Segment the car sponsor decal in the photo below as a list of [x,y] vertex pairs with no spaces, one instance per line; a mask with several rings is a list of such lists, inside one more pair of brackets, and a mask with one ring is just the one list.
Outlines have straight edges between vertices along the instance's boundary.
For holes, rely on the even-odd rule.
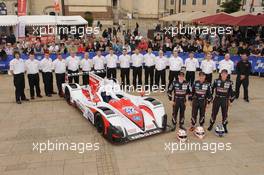
[[141,121],[141,117],[139,116],[133,116],[132,120],[133,118],[133,121],[139,122],[137,121]]
[[161,130],[153,130],[155,131],[151,131],[146,133],[135,135],[130,137],[131,140],[139,139],[145,137],[146,137],[160,133],[161,133]]
[[132,115],[136,113],[136,109],[135,111],[134,107],[125,107],[123,108],[124,110],[127,114]]

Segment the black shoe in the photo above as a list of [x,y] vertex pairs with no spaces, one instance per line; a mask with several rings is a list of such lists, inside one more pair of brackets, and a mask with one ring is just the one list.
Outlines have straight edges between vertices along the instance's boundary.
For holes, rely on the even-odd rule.
[[36,97],[31,97],[31,100],[34,100],[35,98]]
[[249,99],[244,99],[244,101],[249,103]]
[[212,125],[211,123],[207,130],[210,131],[211,131],[213,127],[213,123]]
[[57,94],[57,92],[53,91],[52,94]]
[[223,127],[226,134],[228,133],[227,126],[227,124],[223,124]]
[[49,97],[53,97],[52,96],[51,94],[49,94],[45,96]]
[[42,98],[43,96],[42,95],[38,95],[37,97]]
[[17,104],[22,104],[22,102],[20,101],[16,101]]
[[22,99],[22,101],[29,101],[29,99],[25,98],[26,99]]

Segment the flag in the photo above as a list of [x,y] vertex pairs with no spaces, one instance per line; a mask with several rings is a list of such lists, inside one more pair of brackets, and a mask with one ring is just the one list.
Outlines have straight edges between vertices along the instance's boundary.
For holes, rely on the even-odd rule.
[[17,8],[18,16],[25,16],[26,14],[27,8],[26,10],[27,4],[26,0],[18,0],[18,4]]

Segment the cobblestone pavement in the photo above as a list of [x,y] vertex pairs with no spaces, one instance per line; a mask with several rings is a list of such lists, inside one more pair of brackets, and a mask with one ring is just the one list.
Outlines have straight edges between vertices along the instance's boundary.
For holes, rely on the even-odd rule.
[[[122,145],[112,145],[99,135],[96,130],[89,122],[85,120],[77,110],[67,104],[63,99],[56,96],[49,98],[38,99],[18,105],[14,104],[14,90],[12,82],[12,77],[7,75],[0,75],[0,175],[87,175],[110,175],[114,174],[119,175],[136,175],[140,174],[159,175],[191,174],[196,175],[222,174],[233,175],[264,175],[264,168],[263,164],[264,160],[264,129],[263,125],[264,121],[263,111],[264,97],[264,78],[251,77],[250,94],[251,100],[249,104],[245,102],[241,98],[233,103],[230,109],[230,121],[229,128],[230,132],[225,138],[218,138],[212,133],[206,133],[206,138],[202,141],[197,139],[189,133],[189,138],[190,142],[204,142],[211,143],[216,142],[231,143],[232,150],[228,151],[218,151],[214,154],[209,151],[176,151],[172,153],[165,149],[165,143],[173,142],[177,143],[175,132],[168,133],[155,136]],[[58,142],[67,143],[99,143],[99,150],[95,151],[87,151],[82,154],[77,151],[46,151],[41,153],[33,150],[33,143],[49,141],[54,143]],[[163,101],[166,106],[167,113],[171,116],[171,107],[164,92],[151,95]],[[188,104],[186,115],[186,127],[190,127],[190,107]],[[208,126],[210,106],[206,118],[206,126]],[[26,79],[26,95],[29,96],[28,84]],[[220,121],[220,114],[217,119]]]

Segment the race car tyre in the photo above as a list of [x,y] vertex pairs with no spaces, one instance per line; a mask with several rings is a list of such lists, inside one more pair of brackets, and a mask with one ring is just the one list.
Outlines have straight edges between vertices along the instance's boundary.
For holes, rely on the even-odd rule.
[[167,127],[167,116],[166,113],[163,117],[162,125],[162,129],[165,131]]
[[65,92],[64,97],[68,104],[71,104],[71,97],[70,92],[67,86],[65,89]]
[[104,132],[104,123],[102,117],[100,113],[96,113],[95,116],[95,125],[97,129],[98,133],[100,133],[104,134],[103,130]]

